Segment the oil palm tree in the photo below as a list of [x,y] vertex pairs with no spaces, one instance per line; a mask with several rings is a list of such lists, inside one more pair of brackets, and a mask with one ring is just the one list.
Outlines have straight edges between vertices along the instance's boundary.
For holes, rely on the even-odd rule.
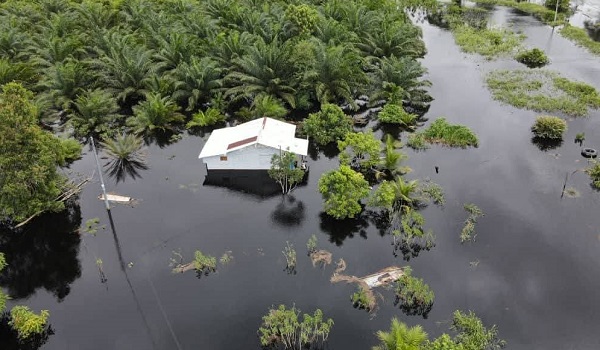
[[18,29],[17,24],[9,20],[6,20],[8,25],[4,25],[0,26],[0,57],[9,59],[12,61],[28,59],[27,58],[29,54],[27,49],[30,45],[30,41],[27,35]]
[[328,46],[320,43],[317,47],[314,66],[305,73],[304,80],[305,84],[314,86],[314,90],[317,100],[322,104],[330,102],[339,102],[344,101],[349,103],[353,103],[353,87],[366,82],[366,77],[359,64],[361,60],[358,54],[352,47],[344,45],[332,46]]
[[193,57],[202,53],[202,49],[196,36],[190,34],[175,32],[167,32],[160,34],[156,34],[154,38],[157,47],[154,59],[159,62],[161,71],[169,71],[173,69],[183,62],[189,62]]
[[38,90],[43,91],[40,97],[51,100],[53,105],[59,109],[68,110],[71,106],[73,101],[83,88],[90,85],[89,69],[85,63],[71,59],[66,60],[55,64],[47,69],[37,85]]
[[379,331],[377,332],[377,336],[380,342],[380,344],[374,347],[373,350],[420,350],[428,337],[427,333],[422,328],[420,325],[409,327],[406,324],[399,322],[397,318],[393,318],[389,332]]
[[236,30],[232,30],[227,33],[220,33],[215,39],[211,47],[211,55],[224,67],[230,68],[234,60],[238,59],[244,55],[248,48],[252,47],[257,38],[257,37],[247,32],[240,32]]
[[133,116],[127,120],[127,124],[132,128],[134,132],[139,133],[151,132],[155,130],[160,130],[162,131],[175,129],[175,124],[180,123],[184,121],[184,116],[178,112],[180,108],[169,97],[161,95],[157,93],[147,93],[145,100],[133,107]]
[[118,21],[118,11],[107,4],[94,1],[84,1],[75,7],[75,11],[79,20],[78,21],[80,26],[88,30],[95,31],[104,28],[108,28],[114,26]]
[[36,40],[36,44],[29,47],[33,55],[31,62],[43,68],[49,67],[57,63],[62,62],[69,58],[76,59],[80,58],[86,52],[82,42],[78,36],[72,35],[64,37],[60,37],[53,35],[48,36],[43,36]]
[[411,24],[388,23],[384,21],[370,32],[362,36],[360,41],[357,45],[365,56],[369,56],[379,58],[392,56],[401,57],[405,56],[415,58],[423,57],[425,53],[425,46],[421,38],[421,33],[419,28]]
[[371,99],[373,100],[384,99],[388,100],[397,99],[402,99],[396,103],[404,101],[414,103],[427,103],[432,100],[425,89],[431,85],[431,82],[421,78],[428,72],[419,62],[412,58],[408,57],[389,56],[376,61],[373,67],[373,74],[372,78],[375,86],[375,92]]
[[143,147],[143,141],[141,137],[131,134],[119,134],[113,139],[109,139],[100,143],[109,159],[109,162],[104,165],[108,170],[108,174],[115,179],[117,183],[124,180],[128,174],[134,179],[140,177],[139,170],[145,170],[149,167],[145,164],[146,156]]
[[267,44],[263,39],[259,39],[254,46],[250,47],[247,54],[233,61],[233,66],[229,72],[225,77],[225,82],[228,87],[224,96],[231,98],[233,101],[243,99],[251,99],[260,94],[267,94],[281,99],[294,109],[295,105],[295,98],[294,94],[296,91],[293,85],[294,72],[292,68],[291,51],[288,45],[281,43],[277,40]]
[[208,102],[215,91],[220,89],[223,85],[222,78],[222,69],[218,66],[217,62],[208,57],[203,57],[202,59],[192,58],[190,63],[183,62],[178,65],[172,73],[173,78],[175,82],[173,97],[176,101],[184,102],[187,106],[187,110],[193,110],[198,108],[203,103]]
[[73,112],[70,116],[70,120],[74,127],[78,135],[85,136],[92,134],[103,134],[115,129],[119,122],[121,117],[118,113],[119,107],[115,98],[110,92],[100,89],[85,90],[74,100]]
[[410,170],[410,168],[400,166],[401,162],[407,159],[409,157],[407,155],[396,149],[396,142],[391,135],[387,134],[385,139],[385,143],[384,154],[380,161],[378,168],[380,168],[376,174],[378,178],[384,177],[389,179],[404,174]]
[[0,86],[13,81],[19,82],[25,86],[26,88],[30,88],[30,84],[35,80],[36,70],[30,64],[18,62],[14,63],[4,58],[0,58]]

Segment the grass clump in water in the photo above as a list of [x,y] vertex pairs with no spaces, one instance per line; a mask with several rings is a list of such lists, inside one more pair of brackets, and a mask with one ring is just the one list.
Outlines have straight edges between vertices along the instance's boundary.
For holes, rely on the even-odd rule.
[[402,106],[397,104],[387,103],[383,108],[378,114],[377,118],[380,122],[384,123],[393,124],[398,124],[404,127],[408,128],[412,128],[416,123],[418,117],[417,115],[406,112]]
[[489,60],[502,55],[510,54],[520,46],[525,37],[524,35],[515,33],[511,31],[504,29],[487,28],[477,29],[468,25],[453,26],[453,32],[456,43],[461,47],[462,51],[469,53],[477,53]]
[[548,64],[549,60],[545,53],[541,50],[537,48],[534,48],[530,50],[523,51],[516,55],[515,59],[519,62],[525,65],[530,68],[537,68],[542,67]]
[[562,112],[571,116],[586,116],[589,108],[596,109],[600,107],[600,95],[595,88],[585,83],[571,81],[554,72],[545,70],[497,70],[489,73],[486,78],[486,83],[495,99],[519,108],[523,108],[543,112]]
[[417,132],[419,133],[414,133],[409,135],[406,145],[411,148],[417,150],[424,150],[428,148],[429,148],[429,146],[427,142],[423,133],[421,132]]
[[203,274],[207,275],[211,272],[216,272],[217,262],[216,257],[208,255],[204,255],[200,250],[195,251],[193,265],[194,263],[194,268],[198,274]]
[[351,299],[354,306],[359,309],[363,309],[369,312],[373,310],[376,305],[376,301],[375,297],[373,293],[367,286],[359,285],[357,291],[352,294]]
[[539,116],[536,120],[531,129],[535,136],[544,139],[562,139],[562,135],[567,129],[567,123],[563,119],[553,116]]
[[588,34],[584,29],[568,25],[566,25],[560,30],[560,34],[564,37],[572,41],[578,45],[583,47],[593,54],[600,55],[600,42],[594,41]]
[[485,216],[482,210],[474,204],[465,204],[464,207],[465,211],[470,214],[469,215],[461,232],[460,237],[461,243],[469,241],[474,241],[476,236],[475,227],[478,218]]
[[423,131],[423,135],[426,141],[432,143],[439,143],[451,147],[458,147],[465,148],[471,146],[478,147],[478,137],[468,127],[460,125],[455,125],[448,123],[446,119],[442,117],[434,121],[427,129]]
[[585,169],[585,171],[591,179],[592,183],[591,182],[592,187],[598,190],[600,190],[600,163],[598,162],[594,162],[591,166]]

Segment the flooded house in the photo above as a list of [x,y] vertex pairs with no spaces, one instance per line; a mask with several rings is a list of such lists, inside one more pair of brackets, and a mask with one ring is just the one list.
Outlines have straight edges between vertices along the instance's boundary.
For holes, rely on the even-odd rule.
[[296,154],[297,160],[289,166],[307,168],[305,158],[308,153],[308,139],[296,138],[296,125],[270,118],[264,117],[232,127],[228,127],[214,130],[206,142],[199,155],[208,170],[204,185],[214,185],[228,187],[248,192],[264,195],[280,191],[275,183],[268,176],[267,170],[270,169],[272,156],[286,151]]

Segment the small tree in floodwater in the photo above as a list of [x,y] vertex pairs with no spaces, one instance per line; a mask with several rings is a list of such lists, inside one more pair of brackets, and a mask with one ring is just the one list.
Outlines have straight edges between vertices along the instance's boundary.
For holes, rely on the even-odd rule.
[[304,176],[304,171],[300,168],[297,167],[297,162],[295,154],[287,151],[282,151],[279,155],[277,154],[273,155],[271,162],[271,167],[268,171],[269,176],[277,182],[281,187],[283,194],[286,194],[293,190],[299,182],[301,182]]
[[303,314],[302,321],[299,320],[301,311],[293,307],[288,310],[285,305],[280,305],[277,309],[271,308],[267,315],[263,316],[263,321],[259,330],[260,342],[263,347],[273,349],[290,349],[294,350],[311,349],[324,349],[327,341],[330,330],[334,323],[332,319],[324,320],[322,311],[318,308],[312,316],[309,314]]

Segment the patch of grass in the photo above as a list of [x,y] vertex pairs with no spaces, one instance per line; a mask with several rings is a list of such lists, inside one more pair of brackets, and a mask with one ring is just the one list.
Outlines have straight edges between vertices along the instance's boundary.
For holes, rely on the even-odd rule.
[[427,142],[423,133],[419,132],[420,133],[414,133],[409,135],[408,138],[406,145],[411,148],[415,149],[416,150],[424,150],[429,148],[429,146]]
[[469,215],[461,232],[460,237],[461,243],[469,241],[474,241],[475,237],[476,237],[475,226],[478,218],[485,215],[480,208],[473,204],[465,204],[464,209]]
[[489,73],[486,78],[486,83],[495,99],[518,108],[523,108],[543,112],[562,112],[571,116],[585,116],[590,108],[595,109],[600,108],[600,96],[595,88],[585,83],[569,81],[555,72],[544,70],[497,70]]
[[458,147],[465,148],[471,146],[478,147],[478,138],[467,126],[449,124],[445,118],[441,117],[436,120],[426,129],[422,132],[426,141],[430,143],[439,143],[451,147]]
[[534,49],[522,51],[514,57],[517,61],[525,65],[530,68],[537,68],[542,67],[548,64],[549,60],[545,53],[541,50],[537,48],[532,48]]
[[593,188],[600,190],[600,163],[598,162],[594,162],[591,166],[585,169],[585,171],[589,176],[592,182],[591,184]]
[[591,53],[596,55],[600,55],[600,42],[594,41],[588,34],[584,29],[572,26],[566,24],[559,32],[562,36],[572,41],[579,46],[586,48]]
[[562,139],[562,135],[567,129],[567,123],[563,119],[553,116],[539,116],[531,128],[531,130],[534,134],[537,137],[545,139]]
[[466,25],[454,26],[452,31],[456,42],[464,52],[471,53],[477,53],[489,60],[500,56],[509,54],[516,50],[521,44],[525,37],[524,35],[515,33],[505,29],[493,29],[485,28],[479,29]]
[[555,26],[560,25],[566,23],[566,17],[564,13],[559,13],[555,22],[554,20],[554,11],[549,9],[542,5],[528,2],[519,2],[511,0],[471,0],[472,2],[485,4],[506,6],[511,7],[532,15],[548,25]]

